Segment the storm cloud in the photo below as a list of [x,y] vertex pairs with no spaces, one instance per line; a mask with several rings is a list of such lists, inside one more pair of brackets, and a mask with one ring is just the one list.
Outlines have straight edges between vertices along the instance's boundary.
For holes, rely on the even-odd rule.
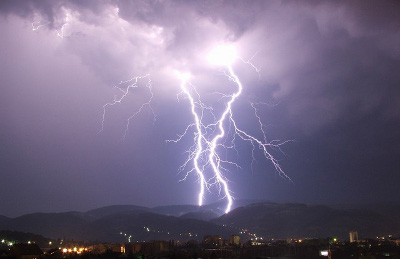
[[[199,92],[210,101],[217,100],[210,93],[219,92],[220,72],[204,61],[205,54],[216,44],[234,44],[243,60],[249,60],[260,69],[259,73],[246,64],[238,62],[235,67],[246,88],[234,108],[240,122],[249,132],[259,127],[252,116],[251,102],[264,102],[272,105],[260,105],[259,112],[270,139],[291,140],[277,155],[284,170],[293,179],[293,183],[279,177],[268,162],[261,158],[251,167],[251,150],[244,145],[237,160],[243,169],[230,171],[228,177],[232,182],[232,190],[236,198],[259,199],[313,203],[339,203],[398,202],[400,139],[400,72],[400,3],[395,1],[126,1],[0,1],[0,88],[0,114],[2,123],[0,129],[0,214],[11,216],[37,211],[85,210],[109,204],[165,205],[169,204],[196,203],[196,177],[180,182],[179,167],[184,161],[191,137],[176,145],[164,141],[181,133],[192,120],[185,100],[176,101],[180,83],[173,74],[174,70],[190,71]],[[127,137],[122,141],[127,118],[149,97],[145,88],[135,88],[126,102],[107,111],[104,130],[100,134],[103,104],[113,100],[118,82],[143,74],[150,74],[154,93],[152,105],[157,120],[148,108],[131,121]],[[208,203],[218,198],[209,197]]]

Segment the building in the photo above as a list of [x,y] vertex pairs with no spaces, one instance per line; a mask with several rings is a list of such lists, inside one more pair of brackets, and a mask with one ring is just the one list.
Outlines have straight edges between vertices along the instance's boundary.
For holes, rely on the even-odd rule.
[[358,240],[358,232],[356,231],[350,231],[349,233],[350,239],[350,243],[357,242],[358,242],[359,238]]
[[221,236],[217,235],[208,235],[203,238],[203,242],[205,245],[214,246],[221,246],[223,245],[223,241]]
[[169,250],[169,243],[166,241],[157,241],[153,240],[149,242],[147,242],[142,244],[142,250],[143,252],[143,249],[145,254],[154,255],[165,252],[168,252]]
[[143,253],[149,255],[156,255],[162,253],[168,252],[169,251],[170,243],[166,241],[149,241],[151,242],[135,243],[130,243],[122,245],[121,246],[121,252],[128,254],[133,253],[131,254],[139,253]]
[[240,246],[240,236],[236,235],[231,235],[229,241],[229,245],[238,246]]

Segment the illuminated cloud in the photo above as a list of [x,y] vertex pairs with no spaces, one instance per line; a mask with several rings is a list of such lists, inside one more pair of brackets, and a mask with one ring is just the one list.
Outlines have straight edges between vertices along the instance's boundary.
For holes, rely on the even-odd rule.
[[[183,175],[176,176],[177,168],[185,161],[182,155],[190,140],[175,145],[163,143],[194,121],[186,98],[177,101],[176,96],[181,90],[181,81],[173,71],[189,72],[190,79],[204,102],[211,105],[216,114],[221,114],[227,99],[219,99],[232,90],[221,68],[231,64],[247,88],[233,108],[245,130],[261,138],[258,120],[250,103],[255,103],[269,139],[295,139],[293,143],[276,152],[280,162],[297,185],[293,186],[264,172],[275,170],[268,162],[251,163],[252,157],[228,152],[226,156],[246,166],[229,174],[236,197],[309,201],[330,201],[338,198],[345,201],[356,185],[359,195],[351,195],[355,201],[395,197],[397,189],[389,184],[397,181],[395,159],[398,155],[398,124],[400,96],[399,90],[400,32],[399,4],[394,1],[352,1],[340,2],[318,1],[60,1],[0,1],[1,85],[2,155],[1,175],[0,195],[14,194],[14,201],[3,201],[1,214],[52,209],[57,210],[78,209],[116,203],[157,204],[191,203],[198,198],[190,183],[177,183]],[[124,103],[107,111],[105,128],[101,134],[96,134],[101,128],[103,106],[122,92],[115,88],[119,83],[141,75],[150,75],[153,94],[152,104],[157,122],[149,108],[132,120],[125,141],[119,142],[125,131],[126,121],[151,95],[146,87],[134,88]],[[207,59],[214,46],[232,46],[236,53],[224,53],[225,47],[217,51],[211,66]],[[369,192],[381,178],[389,187],[379,189],[381,194],[376,197]],[[32,207],[20,208],[14,203],[30,193]],[[236,55],[253,63],[259,71],[239,60],[233,60]],[[76,207],[62,205],[58,200],[70,200]],[[153,193],[155,182],[164,183]],[[252,149],[242,145],[245,155]],[[214,119],[206,116],[204,120],[208,124]]]

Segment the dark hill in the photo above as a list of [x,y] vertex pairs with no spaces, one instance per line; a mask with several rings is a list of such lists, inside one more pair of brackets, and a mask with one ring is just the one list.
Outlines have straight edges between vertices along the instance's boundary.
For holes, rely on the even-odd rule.
[[212,221],[221,224],[225,224],[234,228],[245,228],[256,234],[268,238],[299,238],[310,237],[314,238],[335,236],[344,239],[348,239],[348,234],[350,230],[357,230],[361,236],[367,237],[371,237],[393,233],[397,233],[400,229],[398,224],[393,218],[379,214],[375,212],[364,210],[340,210],[334,209],[324,206],[309,206],[302,204],[287,204],[265,203],[259,203],[239,208]]
[[3,229],[3,225],[4,227],[10,219],[11,218],[9,218],[5,216],[0,215],[0,229]]
[[[110,206],[82,213],[78,212],[54,213],[35,213],[14,218],[0,217],[0,230],[5,230],[27,232],[38,234],[51,238],[63,238],[86,241],[126,242],[130,236],[131,241],[156,240],[188,240],[193,239],[202,240],[203,236],[215,234],[227,237],[231,234],[237,234],[244,229],[266,238],[300,238],[309,237],[313,238],[334,236],[344,239],[348,239],[349,230],[357,230],[360,237],[372,237],[400,233],[400,212],[397,207],[379,210],[351,209],[336,209],[325,206],[312,206],[301,204],[280,204],[269,202],[263,202],[240,207],[218,218],[214,218],[219,214],[223,204],[217,203],[200,207],[191,205],[180,205],[157,207],[153,209],[137,206]],[[242,235],[243,240],[248,239],[249,235]],[[176,215],[181,217],[163,215],[163,214]]]
[[186,219],[145,212],[142,213],[125,213],[103,218],[91,223],[89,227],[90,231],[86,235],[92,240],[96,240],[95,239],[113,242],[122,242],[127,241],[128,236],[132,236],[132,240],[138,241],[149,240],[182,240],[180,241],[195,239],[201,241],[204,235],[213,234],[219,234],[227,237],[230,234],[223,228],[213,223],[192,219]]
[[78,237],[84,228],[87,222],[81,213],[71,212],[65,213],[39,213],[29,214],[12,219],[8,221],[6,226],[2,226],[4,230],[11,230],[24,232],[28,232],[38,234],[48,237],[52,238],[67,237],[71,238]]
[[53,238],[62,238],[85,241],[127,242],[130,235],[133,241],[164,240],[179,240],[183,241],[192,239],[201,240],[204,235],[213,234],[224,235],[226,238],[230,234],[222,227],[214,223],[206,222],[194,219],[187,219],[140,211],[125,211],[120,213],[116,213],[93,220],[88,220],[85,215],[74,213],[40,213],[30,214],[15,218],[8,221],[6,226],[2,226],[4,230],[8,230],[34,233]]
[[204,221],[209,221],[212,219],[218,218],[220,215],[211,210],[199,210],[201,211],[194,212],[190,212],[185,214],[181,216],[181,218],[185,218],[196,219]]
[[184,214],[191,212],[197,211],[199,210],[199,206],[193,205],[170,205],[168,206],[162,206],[156,207],[151,209],[151,212],[164,215],[170,216],[174,216],[178,217]]
[[[203,214],[205,210],[211,212],[216,215],[216,217],[223,215],[226,207],[226,201],[219,201],[211,204],[204,205],[200,207],[196,205],[177,205],[161,206],[150,209],[151,212],[164,215],[180,217],[186,214],[191,215],[198,219],[198,213]],[[235,200],[234,205],[233,203],[232,209],[245,206],[251,204],[258,202],[263,202],[259,200]]]
[[139,212],[149,211],[150,209],[145,207],[132,205],[112,205],[110,206],[104,207],[92,210],[89,211],[85,213],[85,215],[89,220],[93,220],[108,216],[125,212],[132,212],[141,211]]

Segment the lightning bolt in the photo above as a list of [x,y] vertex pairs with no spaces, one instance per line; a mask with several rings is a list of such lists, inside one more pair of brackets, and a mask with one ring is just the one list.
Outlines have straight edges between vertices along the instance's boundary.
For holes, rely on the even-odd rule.
[[221,161],[217,153],[216,149],[218,145],[220,139],[221,139],[225,136],[225,132],[224,123],[227,116],[230,115],[229,118],[234,122],[232,119],[232,105],[236,99],[241,95],[243,87],[241,83],[233,71],[233,70],[230,64],[228,67],[230,79],[237,84],[238,90],[233,94],[228,102],[227,101],[226,107],[217,123],[219,131],[219,133],[212,139],[211,144],[209,155],[209,161],[211,165],[215,175],[218,183],[222,186],[225,196],[228,202],[225,211],[227,214],[231,209],[232,204],[233,200],[227,181],[221,172]]
[[[211,187],[216,186],[219,192],[221,199],[226,199],[225,213],[230,213],[234,199],[229,186],[229,181],[223,172],[230,171],[223,167],[224,164],[233,165],[239,168],[241,167],[234,162],[221,159],[220,152],[227,149],[234,149],[238,152],[235,147],[235,140],[240,139],[249,143],[252,147],[252,166],[255,159],[255,151],[257,147],[263,154],[266,159],[270,161],[280,176],[291,181],[290,177],[285,174],[278,161],[271,153],[271,149],[277,149],[283,153],[280,147],[289,141],[282,142],[277,140],[268,142],[262,121],[255,104],[251,103],[255,117],[258,123],[262,138],[258,138],[241,129],[235,119],[232,108],[237,99],[241,96],[243,89],[243,85],[233,68],[234,61],[238,59],[254,68],[258,75],[260,70],[250,60],[246,61],[239,57],[229,48],[223,48],[217,50],[211,57],[211,62],[223,67],[227,70],[222,74],[236,86],[236,90],[231,94],[222,94],[222,98],[227,100],[224,109],[219,117],[215,116],[213,109],[205,105],[201,100],[200,95],[190,81],[190,73],[175,72],[180,81],[180,86],[181,92],[176,96],[184,95],[190,105],[190,111],[193,121],[175,140],[167,140],[167,142],[179,142],[192,130],[194,131],[193,136],[193,144],[187,151],[188,157],[180,168],[180,171],[186,170],[192,162],[192,167],[188,170],[182,180],[186,180],[191,173],[196,173],[199,182],[198,203],[199,207],[203,205],[206,191],[211,192]],[[118,105],[126,98],[133,88],[138,88],[140,80],[147,79],[147,83],[145,86],[149,91],[150,95],[149,99],[140,106],[138,110],[131,115],[127,120],[126,126],[123,138],[126,137],[129,127],[130,121],[147,106],[149,107],[152,112],[155,120],[154,112],[151,107],[151,102],[153,98],[151,79],[149,74],[146,75],[134,77],[126,81],[121,81],[115,88],[121,92],[120,96],[115,96],[114,100],[103,105],[103,113],[100,133],[104,128],[104,124],[107,110],[112,106]],[[205,112],[212,114],[213,122],[208,125],[203,122]],[[227,143],[228,137],[231,137],[228,145]]]
[[[292,181],[290,177],[285,173],[274,156],[269,152],[268,148],[276,148],[280,150],[280,147],[289,141],[282,142],[275,140],[268,143],[266,136],[261,120],[253,103],[251,105],[254,110],[254,113],[260,126],[260,130],[263,136],[263,141],[251,135],[238,127],[233,115],[232,106],[236,99],[241,95],[243,88],[242,84],[232,67],[233,61],[229,61],[230,56],[227,56],[225,65],[229,73],[226,76],[237,85],[237,91],[233,94],[228,102],[227,101],[226,107],[217,123],[220,132],[211,142],[211,146],[209,160],[211,164],[218,181],[222,185],[227,203],[225,213],[227,213],[231,210],[232,202],[232,198],[226,178],[221,174],[220,160],[216,150],[218,145],[225,146],[222,144],[218,144],[219,140],[223,138],[225,134],[224,122],[228,116],[234,131],[234,136],[237,136],[244,141],[250,142],[253,147],[253,153],[257,145],[267,160],[270,160],[280,176]],[[252,64],[251,60],[245,61],[241,58],[234,56],[255,69],[258,74],[260,70]],[[254,162],[254,152],[252,157]]]
[[[195,126],[196,130],[194,141],[196,143],[194,148],[194,152],[189,152],[189,156],[187,160],[184,165],[184,167],[193,159],[194,168],[186,173],[185,179],[190,172],[194,171],[197,173],[200,184],[200,191],[198,195],[198,205],[201,206],[203,205],[203,201],[205,189],[207,186],[207,182],[203,173],[203,169],[200,168],[199,161],[203,151],[203,144],[204,136],[202,130],[203,125],[202,125],[200,116],[196,111],[196,103],[193,97],[187,87],[190,75],[186,73],[185,74],[179,73],[181,72],[176,72],[177,76],[181,79],[181,91],[189,100],[190,105],[192,114],[195,122],[188,126],[184,134],[178,139],[172,141],[176,142],[179,141],[181,137],[185,135],[189,127]],[[203,108],[205,106],[200,106]]]
[[[194,166],[187,171],[183,179],[187,179],[188,175],[195,172],[200,186],[198,196],[198,205],[202,206],[204,202],[205,191],[211,191],[211,186],[217,186],[220,196],[227,201],[225,213],[230,212],[234,200],[228,179],[224,174],[228,170],[222,165],[226,164],[241,167],[234,162],[221,159],[220,152],[225,149],[233,149],[237,151],[235,147],[235,141],[239,139],[249,143],[252,147],[252,167],[254,161],[256,148],[261,151],[265,158],[271,162],[278,174],[282,177],[292,181],[290,177],[285,174],[278,161],[272,154],[270,150],[277,150],[283,153],[280,147],[289,141],[269,140],[268,142],[262,121],[255,104],[251,103],[256,118],[262,135],[261,139],[254,136],[240,128],[234,116],[232,108],[237,99],[241,96],[243,89],[242,83],[232,67],[234,61],[240,60],[254,69],[260,79],[260,69],[251,62],[257,53],[247,61],[236,55],[235,49],[231,46],[221,45],[212,50],[208,58],[212,64],[223,67],[228,71],[224,73],[228,80],[235,84],[236,90],[230,95],[222,94],[222,98],[226,100],[225,107],[218,119],[212,108],[207,106],[202,102],[199,94],[189,80],[190,74],[176,72],[181,82],[180,86],[181,92],[189,101],[191,114],[193,118],[193,123],[189,124],[183,133],[174,140],[166,140],[170,142],[177,142],[187,135],[190,129],[194,129],[193,145],[187,151],[188,157],[180,169],[181,171],[187,168],[192,161]],[[156,116],[151,106],[153,98],[152,83],[149,73],[145,75],[134,77],[126,81],[122,81],[114,87],[121,93],[114,96],[113,100],[103,105],[100,134],[103,130],[107,111],[111,107],[122,103],[133,89],[140,87],[139,81],[148,79],[145,85],[151,96],[131,115],[127,118],[126,127],[122,138],[126,138],[131,121],[148,106],[152,113],[155,122]],[[55,30],[58,36],[63,39],[66,27],[70,24],[71,16],[73,25],[74,20],[69,10],[63,8],[65,17]],[[214,120],[210,125],[203,122],[204,112],[210,113]],[[49,23],[32,22],[32,30],[36,31]],[[230,142],[227,137],[231,137]]]
[[131,115],[127,120],[126,126],[123,137],[124,140],[129,129],[129,125],[131,120],[141,112],[145,107],[149,107],[149,108],[152,113],[153,117],[153,121],[155,122],[156,116],[152,107],[151,106],[151,102],[153,98],[152,86],[152,82],[150,76],[150,74],[146,74],[146,75],[134,77],[126,81],[122,81],[117,85],[113,87],[118,90],[122,93],[119,97],[114,95],[114,100],[103,105],[103,110],[100,133],[104,130],[104,126],[106,114],[106,112],[109,107],[117,105],[123,102],[123,101],[128,95],[132,89],[139,87],[139,81],[142,79],[147,79],[147,83],[145,86],[148,90],[150,95],[149,99],[140,106],[138,110]]
[[[237,123],[234,118],[232,107],[236,100],[241,96],[243,89],[243,85],[234,71],[232,65],[237,58],[244,63],[250,65],[257,73],[260,77],[260,70],[252,62],[253,57],[247,61],[237,56],[234,49],[229,46],[219,46],[210,53],[209,61],[216,65],[225,67],[227,71],[223,74],[238,87],[235,92],[230,95],[222,94],[222,97],[228,99],[220,117],[212,124],[206,125],[202,122],[202,118],[196,111],[196,107],[200,108],[202,115],[206,106],[199,100],[197,103],[187,88],[188,82],[188,78],[187,74],[178,73],[181,83],[181,89],[189,101],[194,122],[187,127],[183,134],[172,142],[179,142],[187,133],[190,127],[195,127],[196,129],[194,140],[194,145],[188,150],[189,156],[181,168],[185,168],[193,159],[193,168],[186,173],[184,180],[193,170],[197,173],[200,184],[200,190],[198,198],[200,207],[203,203],[204,193],[205,189],[210,190],[210,186],[217,186],[220,194],[223,193],[222,198],[227,200],[225,213],[230,212],[233,202],[233,198],[232,193],[229,187],[229,182],[222,172],[226,170],[221,164],[230,164],[240,168],[236,163],[229,161],[221,160],[219,153],[219,148],[225,149],[232,148],[236,150],[234,142],[238,138],[251,144],[252,148],[252,165],[255,160],[254,153],[257,146],[261,151],[266,159],[270,161],[280,176],[291,181],[290,177],[286,175],[276,159],[268,149],[277,149],[281,151],[280,147],[289,141],[280,142],[277,139],[268,143],[263,124],[254,103],[251,103],[256,118],[263,138],[260,139],[239,128]],[[232,128],[232,134],[231,145],[226,145],[222,140],[227,138]],[[207,166],[211,166],[212,177],[206,178],[204,171]],[[217,134],[212,137],[205,130],[210,128],[215,128],[212,132]],[[200,159],[207,154],[204,162]],[[211,109],[209,109],[215,119],[216,118]],[[229,122],[228,129],[226,123]],[[202,167],[198,164],[202,162]]]
[[57,35],[62,39],[66,36],[64,36],[64,31],[67,26],[69,25],[70,13],[68,12],[66,12],[66,16],[65,17],[64,22],[61,27],[60,30],[56,30]]

